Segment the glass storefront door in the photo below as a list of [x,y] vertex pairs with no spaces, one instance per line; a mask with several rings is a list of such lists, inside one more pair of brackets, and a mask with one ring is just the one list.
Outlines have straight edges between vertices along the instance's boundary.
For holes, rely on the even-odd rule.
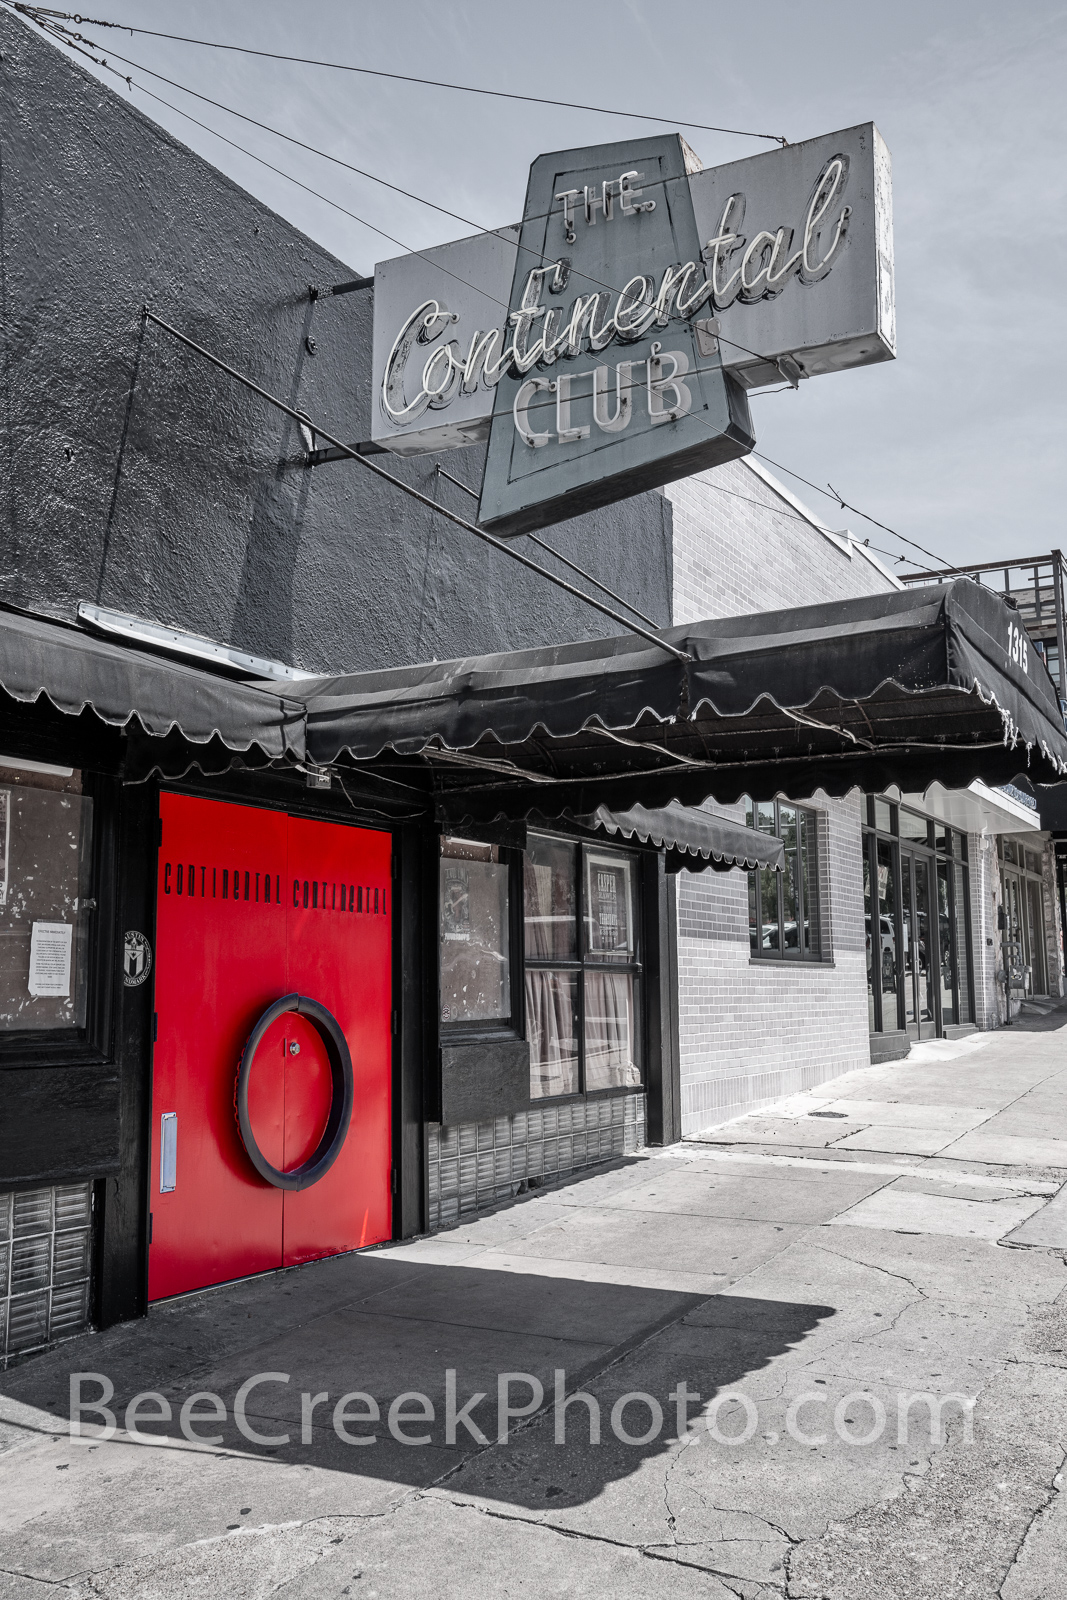
[[940,1036],[945,1029],[974,1021],[966,834],[873,795],[866,802],[867,815],[863,851],[869,1022],[873,1034],[906,1030],[913,1039]]
[[1028,996],[1048,994],[1048,987],[1044,938],[1044,912],[1043,887],[1040,881],[1027,873],[1006,870],[1002,873],[1004,903],[1008,921],[1007,936],[1010,942],[1009,961],[1023,987],[1021,992]]
[[942,1027],[953,1024],[959,1020],[956,1014],[955,982],[956,964],[951,915],[951,862],[937,860],[935,867],[937,894],[937,909],[940,1003]]
[[903,976],[905,1027],[914,1038],[930,1038],[936,1034],[931,931],[931,861],[925,856],[902,850],[900,855],[903,922]]
[[1041,882],[1029,877],[1025,881],[1027,943],[1028,947],[1028,964],[1031,969],[1031,988],[1033,993],[1044,995],[1048,993],[1044,938],[1043,894]]

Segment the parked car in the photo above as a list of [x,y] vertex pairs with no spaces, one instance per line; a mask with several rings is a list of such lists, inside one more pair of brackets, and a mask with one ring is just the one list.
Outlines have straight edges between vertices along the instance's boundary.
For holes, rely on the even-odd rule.
[[[896,938],[894,920],[890,915],[883,913],[879,916],[880,930],[880,963],[882,987],[886,989],[895,986],[897,974],[896,951]],[[866,920],[866,944],[868,979],[872,978],[872,953],[871,920],[869,915]]]

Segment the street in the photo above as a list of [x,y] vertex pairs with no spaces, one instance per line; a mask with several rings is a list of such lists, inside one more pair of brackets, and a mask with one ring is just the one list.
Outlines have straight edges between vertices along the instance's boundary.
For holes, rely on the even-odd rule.
[[[446,1594],[898,1598],[959,1596],[1054,1600],[1065,1595],[1067,1407],[1067,1010],[1046,1008],[997,1033],[917,1045],[908,1060],[863,1070],[679,1146],[650,1151],[466,1220],[429,1238],[323,1261],[160,1304],[142,1321],[83,1336],[4,1374],[0,1434],[0,1593],[8,1600],[47,1596],[203,1596],[386,1600]],[[103,1375],[80,1383],[82,1437],[70,1437],[71,1372]]]

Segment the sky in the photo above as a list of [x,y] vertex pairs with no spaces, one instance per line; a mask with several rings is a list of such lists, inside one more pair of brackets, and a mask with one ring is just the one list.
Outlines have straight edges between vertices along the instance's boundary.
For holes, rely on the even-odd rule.
[[[206,39],[462,83],[632,110],[674,120],[707,167],[772,148],[766,141],[700,131],[687,121],[783,135],[792,142],[874,119],[893,160],[898,357],[895,362],[817,378],[752,401],[759,450],[819,485],[831,482],[850,503],[954,565],[1035,556],[1067,544],[1063,518],[1067,328],[1059,273],[1067,264],[1067,172],[1060,124],[1067,76],[1067,5],[1047,0],[895,0],[891,6],[840,0],[765,0],[752,8],[693,0],[389,0],[324,0],[298,7],[284,0],[94,0],[94,17]],[[103,30],[83,22],[81,32],[127,58],[489,228],[519,220],[530,162],[541,152],[664,130],[653,122],[490,99]],[[135,88],[133,103],[363,275],[402,249],[429,246],[474,230],[125,67],[136,80],[365,220],[357,223]],[[897,557],[907,546],[786,477],[818,515]]]

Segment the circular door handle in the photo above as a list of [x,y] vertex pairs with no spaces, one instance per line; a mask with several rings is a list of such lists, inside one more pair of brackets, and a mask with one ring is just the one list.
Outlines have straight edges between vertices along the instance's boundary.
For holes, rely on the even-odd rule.
[[[337,1158],[346,1139],[353,1110],[354,1086],[351,1056],[344,1034],[337,1020],[325,1006],[311,998],[293,993],[282,997],[265,1010],[252,1029],[242,1054],[235,1090],[235,1105],[241,1138],[247,1153],[258,1173],[271,1185],[282,1190],[299,1191],[310,1187],[322,1178]],[[329,1117],[317,1148],[305,1162],[288,1172],[277,1168],[263,1156],[252,1128],[248,1104],[249,1083],[256,1052],[265,1034],[278,1017],[294,1012],[307,1018],[323,1040],[331,1067],[332,1095]]]

